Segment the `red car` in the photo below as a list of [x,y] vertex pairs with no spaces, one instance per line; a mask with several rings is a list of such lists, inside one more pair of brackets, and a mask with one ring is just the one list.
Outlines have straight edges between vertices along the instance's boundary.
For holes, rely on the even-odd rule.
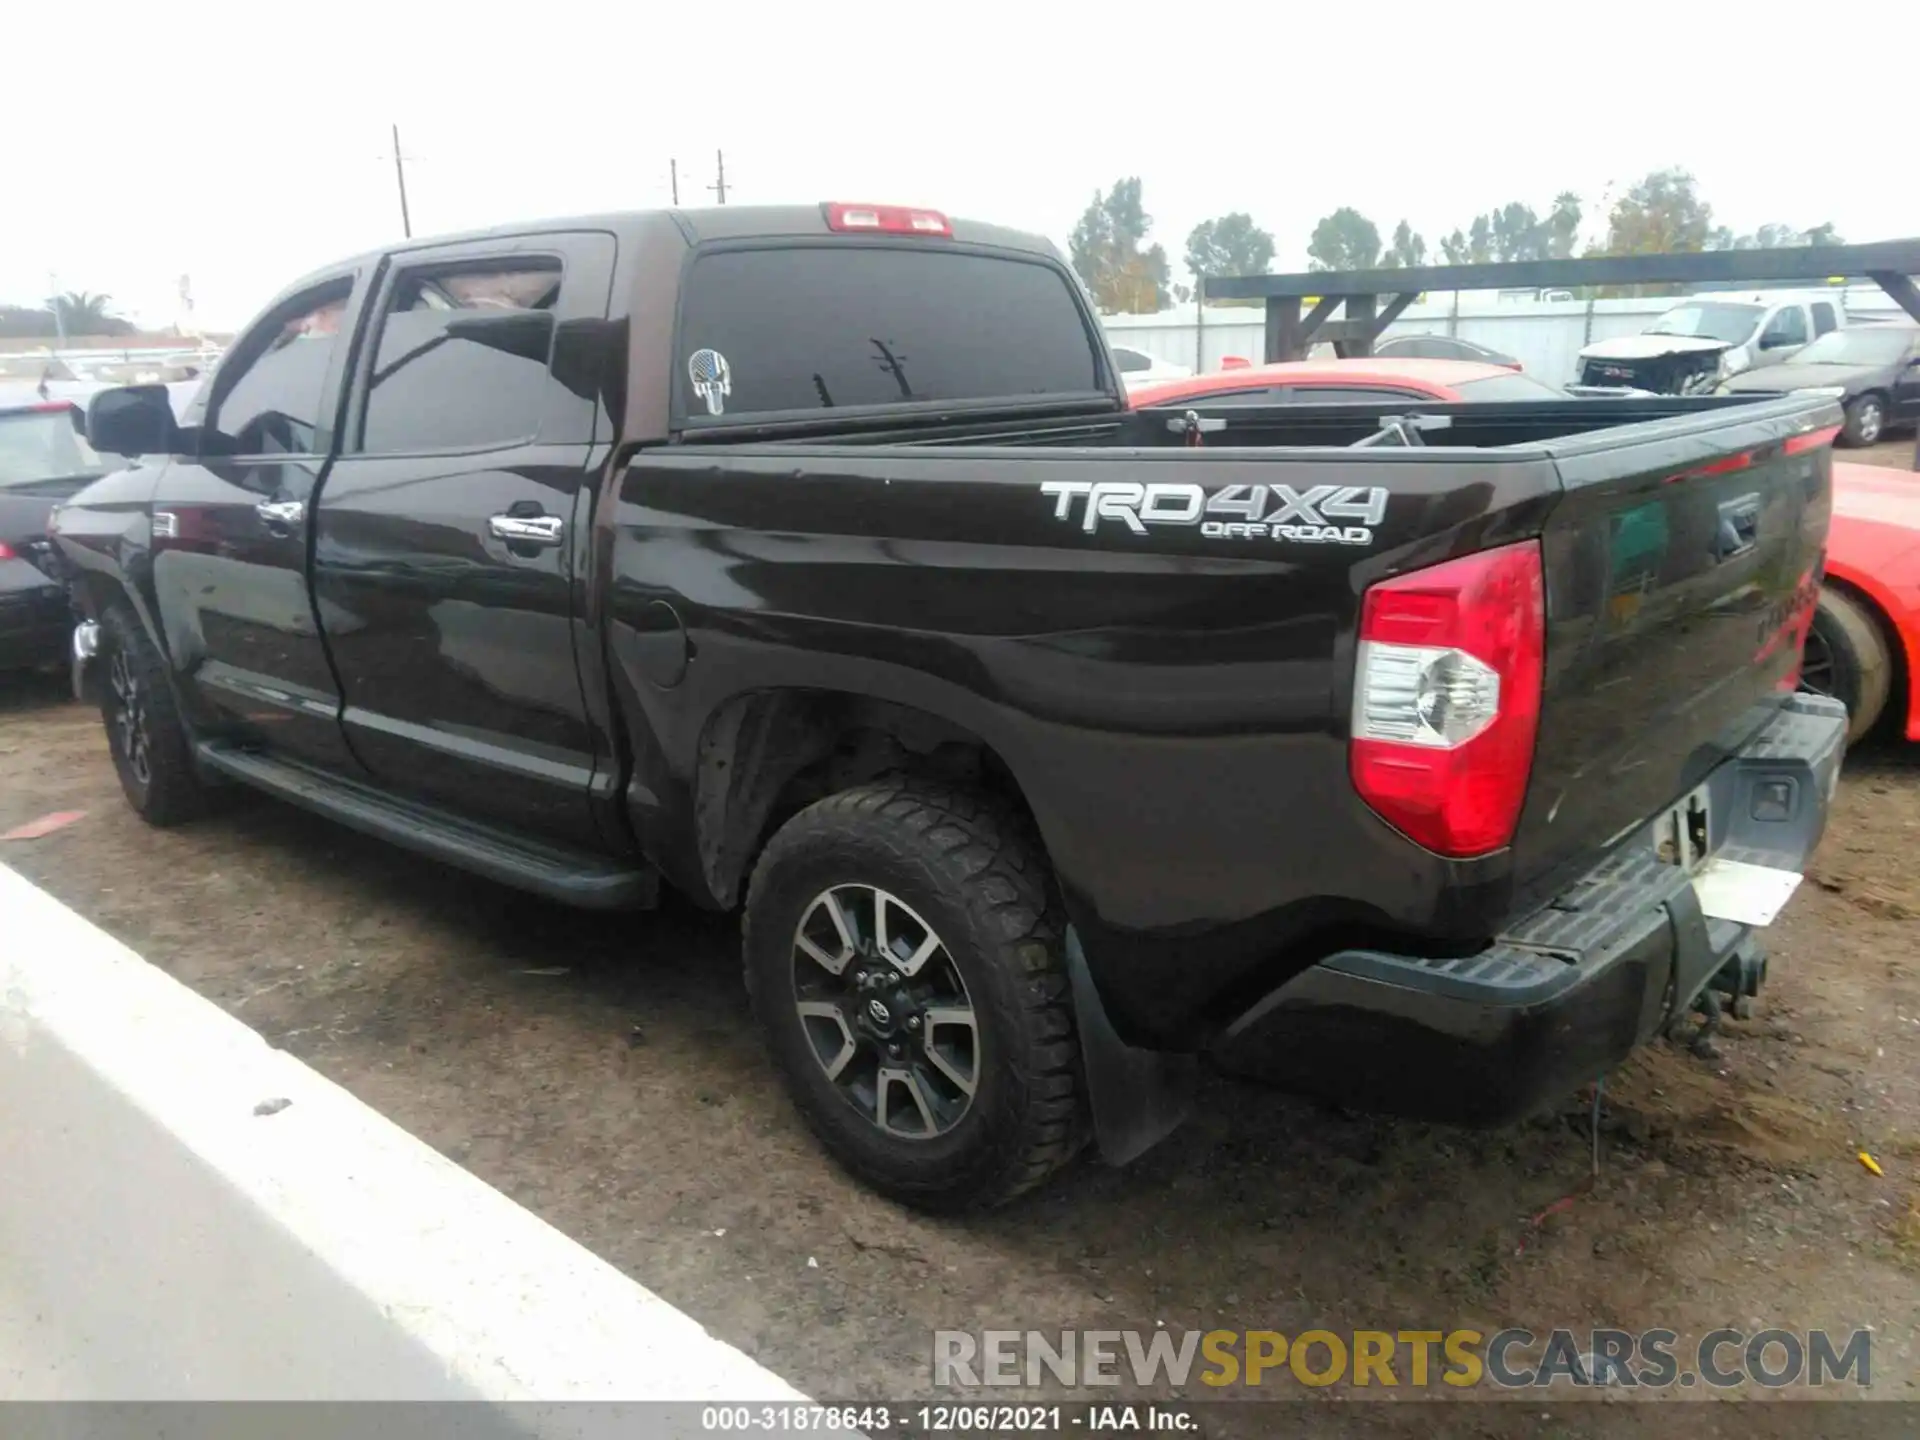
[[1331,403],[1407,399],[1447,402],[1569,399],[1565,392],[1512,369],[1491,363],[1435,359],[1375,357],[1247,366],[1138,386],[1130,391],[1130,403],[1137,408],[1200,399],[1215,403],[1268,404],[1304,401]]
[[[1920,740],[1920,474],[1860,464],[1833,464],[1834,499],[1825,588],[1805,646],[1802,687],[1840,699],[1850,710],[1849,740],[1860,740],[1884,719],[1910,740]],[[1568,399],[1566,393],[1512,370],[1485,363],[1430,359],[1375,357],[1238,367],[1139,387],[1131,393],[1131,405],[1142,407],[1205,399],[1208,403],[1366,402],[1386,398],[1444,401]]]
[[1826,567],[1826,585],[1805,646],[1802,686],[1841,699],[1850,710],[1849,740],[1858,740],[1884,719],[1909,740],[1920,740],[1920,474],[1861,464],[1833,464],[1833,510]]

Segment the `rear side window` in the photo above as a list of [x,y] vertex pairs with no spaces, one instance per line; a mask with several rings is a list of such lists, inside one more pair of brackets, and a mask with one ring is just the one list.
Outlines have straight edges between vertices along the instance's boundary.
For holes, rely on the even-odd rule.
[[1815,336],[1827,334],[1837,327],[1836,315],[1833,306],[1826,302],[1815,302],[1811,305]]
[[711,252],[695,261],[684,290],[678,358],[686,414],[696,418],[922,403],[1004,400],[1095,392],[1102,389],[1095,345],[1066,273],[1045,264],[924,246],[845,244]]
[[1552,386],[1518,372],[1510,372],[1458,383],[1455,387],[1464,399],[1472,401],[1517,401],[1567,399],[1566,394]]
[[1385,400],[1433,400],[1431,396],[1415,391],[1381,387],[1298,385],[1291,388],[1286,398],[1293,403],[1312,404],[1376,403]]
[[559,258],[515,256],[510,260],[473,262],[402,272],[394,284],[380,326],[361,427],[360,453],[441,453],[499,448],[534,439],[544,406],[561,270]]

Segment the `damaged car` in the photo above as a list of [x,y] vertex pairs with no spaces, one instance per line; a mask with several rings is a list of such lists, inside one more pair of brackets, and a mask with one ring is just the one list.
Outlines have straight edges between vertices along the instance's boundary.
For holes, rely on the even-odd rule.
[[1667,395],[1706,394],[1731,376],[1786,361],[1815,338],[1835,330],[1844,320],[1837,297],[1823,293],[1766,292],[1735,296],[1692,296],[1673,305],[1642,334],[1597,342],[1580,350],[1576,383],[1583,386],[1626,388]]

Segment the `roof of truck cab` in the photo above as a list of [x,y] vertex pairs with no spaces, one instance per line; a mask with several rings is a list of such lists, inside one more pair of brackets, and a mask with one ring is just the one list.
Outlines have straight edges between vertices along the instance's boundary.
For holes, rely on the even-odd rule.
[[[412,237],[387,246],[343,257],[288,284],[280,293],[284,296],[357,266],[418,250],[569,231],[598,230],[620,235],[633,234],[652,226],[673,225],[690,244],[760,238],[826,237],[837,234],[826,226],[825,203],[809,205],[763,206],[728,206],[623,211],[532,219],[465,231]],[[1058,258],[1057,248],[1043,236],[947,215],[954,241]],[[901,244],[941,243],[939,238],[857,235],[846,238],[896,240]]]

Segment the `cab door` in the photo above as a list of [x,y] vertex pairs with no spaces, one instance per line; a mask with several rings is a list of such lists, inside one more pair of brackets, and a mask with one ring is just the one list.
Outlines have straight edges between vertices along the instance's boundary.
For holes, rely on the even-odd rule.
[[320,497],[314,543],[314,588],[344,696],[343,723],[349,745],[383,786],[469,816],[564,841],[604,844],[591,800],[595,779],[611,776],[611,741],[592,720],[576,656],[574,614],[592,516],[592,479],[605,463],[611,426],[601,407],[600,360],[616,245],[612,235],[583,231],[414,248],[394,255],[378,287],[352,381],[341,443]]
[[239,338],[185,418],[185,454],[171,459],[157,481],[153,502],[152,591],[168,652],[199,733],[268,749],[334,769],[355,770],[339,724],[341,695],[306,578],[313,503],[334,446],[349,341],[371,265],[324,275],[277,299]]

